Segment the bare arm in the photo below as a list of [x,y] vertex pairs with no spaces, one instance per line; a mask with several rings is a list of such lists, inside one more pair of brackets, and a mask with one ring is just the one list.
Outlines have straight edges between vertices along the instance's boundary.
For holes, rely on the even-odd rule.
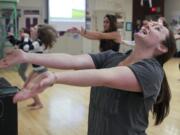
[[99,32],[85,31],[87,32],[82,35],[83,36],[87,38],[92,39],[98,40],[103,39],[115,40],[113,41],[120,43],[121,42],[121,38],[119,34],[117,33],[119,32],[109,32],[107,33]]
[[59,73],[55,73],[47,72],[43,73],[38,76],[37,77],[35,82],[32,86],[28,86],[28,85],[21,91],[17,93],[13,99],[13,102],[21,101],[32,97],[39,93],[44,91],[47,87],[52,86],[53,83],[57,83],[64,84],[79,86],[102,86],[119,89],[126,91],[137,92],[142,92],[141,88],[135,76],[131,70],[127,67],[123,66],[119,67],[115,67],[106,69],[95,69],[72,71],[68,71]]
[[4,68],[9,67],[15,64],[24,63],[29,63],[33,64],[42,65],[48,67],[63,69],[89,69],[96,68],[92,59],[88,54],[80,55],[73,55],[57,53],[58,54],[44,54],[30,53],[26,53],[19,49],[14,49],[12,50],[8,50],[7,52],[7,56],[4,58],[0,60],[0,68]]
[[36,54],[28,53],[26,58],[25,61],[25,62],[30,63],[42,65],[49,67],[55,68],[66,69],[88,69],[95,68],[94,62],[93,62],[91,57],[87,54],[81,55],[73,55],[60,53],[54,54]]
[[92,69],[88,70],[70,71],[58,73],[54,73],[55,77],[54,78],[55,83],[65,84],[79,86],[102,86],[125,90],[130,91],[137,92],[141,92],[141,89],[137,80],[134,74],[129,68],[125,66],[120,66],[122,67],[116,67],[105,69]]
[[113,40],[118,43],[122,42],[121,41],[121,37],[119,33],[117,31],[104,33],[104,32],[88,31],[87,31],[83,28],[81,28],[81,30],[78,29],[74,27],[72,28],[66,31],[68,31],[73,33],[77,33],[84,37],[89,39],[96,40],[106,39]]

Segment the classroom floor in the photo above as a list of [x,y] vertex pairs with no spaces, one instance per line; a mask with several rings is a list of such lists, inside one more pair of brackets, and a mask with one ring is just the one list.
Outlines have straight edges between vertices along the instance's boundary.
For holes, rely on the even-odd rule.
[[[33,110],[26,106],[32,102],[32,99],[22,102],[18,103],[18,127],[19,135],[87,135],[87,127],[88,109],[90,89],[89,87],[77,87],[65,85],[55,85],[49,88],[43,93],[39,95],[43,103],[44,107],[43,109]],[[174,58],[165,65],[165,69],[166,73],[172,92],[171,110],[169,116],[165,120],[160,126],[153,126],[153,122],[150,117],[150,125],[147,131],[148,135],[180,135],[180,75],[180,71],[178,70],[178,66],[180,59],[176,59]],[[11,84],[20,87],[22,86],[23,82],[15,71],[0,70],[1,77],[5,77]]]

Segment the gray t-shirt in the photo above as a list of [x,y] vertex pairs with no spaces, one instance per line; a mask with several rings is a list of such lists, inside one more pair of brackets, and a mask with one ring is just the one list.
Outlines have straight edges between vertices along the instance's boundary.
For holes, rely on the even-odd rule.
[[[156,100],[160,90],[164,74],[163,70],[161,66],[156,59],[145,59],[129,66],[135,75],[142,89],[142,93],[131,92],[123,90],[110,88],[106,87],[92,87],[91,91],[90,100],[89,110],[88,131],[88,135],[146,135],[145,131],[148,125],[148,114],[153,104]],[[118,64],[128,56],[128,54],[124,54],[116,52],[111,51],[107,51],[102,53],[96,54],[90,54],[97,69],[105,68],[109,68],[117,66]]]

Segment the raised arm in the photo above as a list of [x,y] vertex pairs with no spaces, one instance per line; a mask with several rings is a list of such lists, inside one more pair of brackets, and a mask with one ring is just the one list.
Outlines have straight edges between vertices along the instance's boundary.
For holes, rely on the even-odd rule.
[[27,53],[22,51],[18,49],[14,49],[16,50],[11,50],[7,52],[7,56],[0,61],[0,68],[3,68],[8,67],[15,64],[24,63],[29,63],[33,64],[42,65],[47,67],[63,69],[88,69],[95,68],[94,62],[93,62],[91,57],[88,54],[84,55],[78,55],[60,54],[61,53],[55,54],[43,54]]
[[83,28],[82,27],[80,31],[78,28],[72,27],[74,28],[72,28],[66,31],[69,31],[67,32],[77,33],[86,38],[94,40],[108,39],[113,40],[116,42],[120,43],[121,41],[121,37],[119,33],[117,31],[105,33],[101,32],[92,31],[88,31]]
[[12,33],[8,33],[8,37],[7,38],[12,45],[15,46],[17,45],[18,46],[21,41],[15,38],[13,34]]

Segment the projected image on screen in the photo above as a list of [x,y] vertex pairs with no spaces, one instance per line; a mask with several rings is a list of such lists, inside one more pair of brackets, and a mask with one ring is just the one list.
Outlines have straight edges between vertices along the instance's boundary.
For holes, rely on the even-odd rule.
[[87,0],[49,0],[49,23],[54,26],[57,30],[62,31],[64,31],[74,26],[79,28],[82,27],[80,26],[85,27],[85,15],[86,5],[85,1]]

